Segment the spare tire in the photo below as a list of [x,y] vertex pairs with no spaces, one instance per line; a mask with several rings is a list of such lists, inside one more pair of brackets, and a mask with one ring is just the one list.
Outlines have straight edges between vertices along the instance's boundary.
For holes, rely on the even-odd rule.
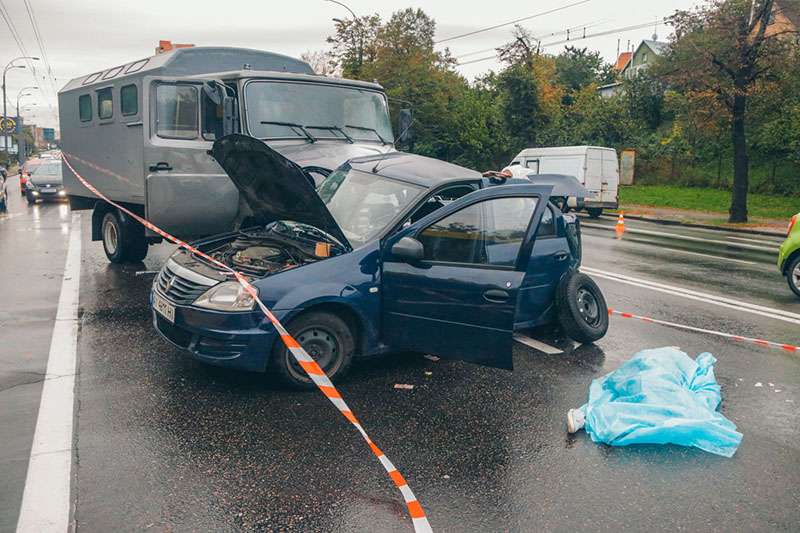
[[583,344],[592,343],[604,337],[608,329],[609,320],[608,315],[608,308],[604,297],[599,287],[590,277],[577,271],[570,271],[560,282],[556,292],[556,304],[558,320],[566,336],[573,340]]

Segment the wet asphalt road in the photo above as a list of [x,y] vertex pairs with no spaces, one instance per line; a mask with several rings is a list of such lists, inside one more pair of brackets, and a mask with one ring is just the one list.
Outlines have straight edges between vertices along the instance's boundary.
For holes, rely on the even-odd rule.
[[[357,364],[339,389],[371,436],[405,475],[437,531],[700,530],[796,530],[800,517],[800,356],[626,319],[613,318],[609,335],[598,344],[550,355],[516,344],[514,373],[402,354]],[[223,371],[194,362],[156,336],[151,327],[147,296],[153,276],[136,272],[157,270],[172,250],[168,245],[154,247],[143,265],[109,266],[99,243],[89,242],[89,216],[83,216],[83,252],[73,488],[74,525],[77,530],[234,531],[410,531],[402,500],[361,439],[320,394],[285,391],[262,376]],[[41,385],[64,262],[70,214],[62,205],[29,207],[15,201],[10,218],[0,215],[0,258],[3,266],[0,326],[0,442],[0,531],[14,530]],[[583,432],[569,438],[564,430],[564,413],[585,401],[590,381],[613,369],[639,349],[677,345],[692,355],[709,350],[719,359],[716,374],[723,388],[723,411],[745,435],[741,447],[732,460],[677,446],[610,447],[594,444]],[[800,300],[795,300],[773,265],[775,238],[693,230],[628,221],[628,228],[672,235],[630,234],[616,241],[611,220],[587,221],[584,233],[586,267],[732,298],[800,314]],[[595,276],[613,308],[701,327],[800,345],[800,329],[797,324]],[[394,383],[414,384],[414,390],[394,390]]]

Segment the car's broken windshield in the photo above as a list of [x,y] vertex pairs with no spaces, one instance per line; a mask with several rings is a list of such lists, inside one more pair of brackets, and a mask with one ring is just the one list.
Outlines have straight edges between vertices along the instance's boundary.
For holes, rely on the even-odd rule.
[[385,227],[402,211],[422,193],[422,187],[372,174],[368,174],[352,170],[338,170],[326,178],[318,189],[318,193],[347,238],[355,248],[365,244],[380,234]]
[[380,92],[363,88],[315,83],[264,81],[252,81],[246,85],[245,92],[247,120],[251,136],[263,139],[302,138],[306,135],[296,127],[312,128],[314,138],[347,141],[351,138],[356,141],[379,142],[394,142],[386,99]]

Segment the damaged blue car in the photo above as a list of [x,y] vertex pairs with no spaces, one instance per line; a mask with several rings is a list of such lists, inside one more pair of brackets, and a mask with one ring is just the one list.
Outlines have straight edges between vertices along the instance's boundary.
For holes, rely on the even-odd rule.
[[[355,357],[367,357],[390,352],[420,352],[511,370],[513,331],[557,322],[570,338],[586,344],[604,337],[609,324],[604,295],[591,279],[578,272],[581,250],[579,222],[567,206],[584,196],[579,185],[562,176],[542,177],[542,185],[519,179],[489,178],[467,168],[416,155],[399,152],[353,159],[328,175],[316,189],[308,172],[258,140],[244,135],[231,135],[215,142],[211,153],[240,191],[240,230],[208,238],[194,244],[200,250],[249,277],[264,302],[333,380],[345,374]],[[151,295],[154,328],[166,339],[206,363],[243,370],[275,373],[290,385],[301,388],[314,386],[251,298],[230,275],[183,248],[171,255],[154,282]]]

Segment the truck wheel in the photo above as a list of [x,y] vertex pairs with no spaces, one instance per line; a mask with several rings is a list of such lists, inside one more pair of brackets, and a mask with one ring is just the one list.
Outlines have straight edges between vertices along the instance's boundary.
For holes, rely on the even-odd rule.
[[603,211],[603,208],[587,208],[587,212],[590,218],[596,219],[600,217]]
[[787,277],[788,283],[792,291],[800,298],[800,255],[797,255],[789,264],[787,268]]
[[[323,312],[312,312],[300,316],[291,322],[287,329],[295,339],[318,364],[332,381],[344,376],[351,364],[355,346],[354,336],[346,322],[334,314]],[[311,380],[282,341],[278,338],[272,351],[269,367],[284,383],[293,388],[308,390],[314,389],[316,386]]]
[[146,257],[148,249],[148,244],[144,234],[144,228],[138,224],[128,223],[123,222],[117,210],[105,213],[101,223],[101,233],[104,250],[109,261],[113,263],[138,262]]
[[556,303],[558,319],[566,335],[571,339],[583,344],[592,343],[604,337],[607,331],[609,323],[607,305],[604,296],[594,281],[588,276],[576,271],[567,274],[561,281],[556,292]]

